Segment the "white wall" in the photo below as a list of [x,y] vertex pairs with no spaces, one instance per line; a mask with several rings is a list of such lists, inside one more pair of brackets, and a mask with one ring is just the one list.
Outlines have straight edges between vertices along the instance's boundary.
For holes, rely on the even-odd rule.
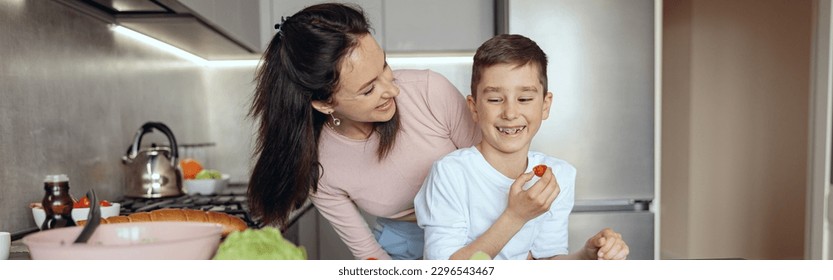
[[662,237],[662,258],[716,258],[737,257],[751,259],[803,259],[808,124],[808,112],[812,1],[742,0],[729,1],[707,0],[666,0],[664,4],[663,80]]

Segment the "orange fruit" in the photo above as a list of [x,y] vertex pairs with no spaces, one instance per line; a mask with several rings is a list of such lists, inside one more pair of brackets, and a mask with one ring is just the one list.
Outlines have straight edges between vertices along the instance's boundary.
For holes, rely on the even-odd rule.
[[202,166],[197,160],[190,158],[185,158],[180,161],[180,167],[183,173],[184,179],[195,179],[196,175],[203,170]]

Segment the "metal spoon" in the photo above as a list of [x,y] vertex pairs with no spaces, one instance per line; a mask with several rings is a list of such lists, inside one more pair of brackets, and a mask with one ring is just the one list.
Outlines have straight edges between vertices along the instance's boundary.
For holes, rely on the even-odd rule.
[[89,190],[86,195],[90,201],[90,210],[88,214],[87,221],[78,237],[73,243],[86,243],[92,235],[97,227],[99,226],[101,217],[99,204],[97,198],[93,189]]

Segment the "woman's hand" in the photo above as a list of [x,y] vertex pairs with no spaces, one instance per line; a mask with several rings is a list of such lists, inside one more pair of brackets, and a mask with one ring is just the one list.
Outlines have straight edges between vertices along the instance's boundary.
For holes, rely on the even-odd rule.
[[587,241],[585,245],[585,258],[593,260],[622,260],[626,259],[629,252],[629,248],[625,241],[622,238],[621,234],[618,233],[609,228],[606,228],[601,231],[589,239]]
[[524,223],[544,213],[549,210],[551,205],[560,192],[560,188],[551,168],[548,168],[540,179],[527,190],[522,189],[524,185],[535,176],[532,172],[523,174],[517,178],[510,188],[508,205],[505,214]]

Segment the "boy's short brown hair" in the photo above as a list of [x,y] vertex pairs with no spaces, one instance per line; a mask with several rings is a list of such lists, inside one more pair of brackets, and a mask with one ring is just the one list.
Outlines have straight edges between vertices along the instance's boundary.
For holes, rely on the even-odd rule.
[[532,40],[524,36],[515,34],[502,34],[494,37],[483,43],[477,50],[475,54],[472,69],[471,92],[472,96],[476,98],[476,93],[477,86],[481,79],[483,72],[488,67],[503,63],[515,65],[521,67],[531,63],[538,67],[539,79],[543,87],[543,93],[548,92],[547,85],[547,59],[546,55],[540,47]]

